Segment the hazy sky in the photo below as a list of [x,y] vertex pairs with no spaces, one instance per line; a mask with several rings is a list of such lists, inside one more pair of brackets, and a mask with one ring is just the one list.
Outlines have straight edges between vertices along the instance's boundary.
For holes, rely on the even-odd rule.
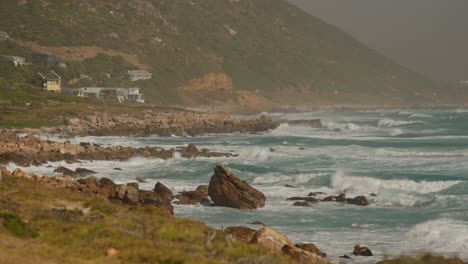
[[468,80],[468,0],[289,0],[299,5],[315,16],[319,17],[329,23],[341,28],[372,48],[377,50],[399,63],[437,79],[455,80],[462,79]]

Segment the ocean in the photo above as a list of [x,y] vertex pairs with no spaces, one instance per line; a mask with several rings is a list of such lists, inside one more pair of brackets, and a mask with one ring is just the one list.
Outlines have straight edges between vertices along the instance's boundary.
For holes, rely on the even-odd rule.
[[[108,177],[119,183],[132,182],[137,176],[150,182],[139,186],[144,189],[152,189],[159,180],[175,192],[194,189],[199,185],[208,184],[216,163],[225,163],[235,175],[266,194],[267,199],[265,208],[247,211],[211,206],[175,206],[175,216],[203,221],[209,225],[218,228],[240,225],[254,227],[248,223],[260,221],[282,232],[295,242],[313,242],[333,259],[348,263],[374,263],[382,258],[428,251],[447,256],[458,256],[468,260],[468,110],[373,110],[369,111],[322,111],[286,114],[280,113],[265,113],[275,120],[321,119],[324,129],[283,125],[271,131],[257,134],[228,134],[193,137],[95,137],[73,138],[72,142],[89,142],[107,145],[119,145],[136,147],[155,146],[170,148],[194,143],[201,148],[238,154],[238,157],[184,159],[178,156],[166,161],[153,159],[136,158],[125,162],[113,161],[85,162],[78,164],[52,163],[53,167],[63,165],[73,169],[80,166],[97,171],[99,177]],[[336,195],[344,192],[349,197],[361,195],[367,196],[371,204],[366,207],[337,203],[322,202],[309,207],[295,207],[287,198],[295,196],[306,196],[311,192],[322,192]],[[376,256],[339,260],[338,256],[351,253],[355,244],[369,247]],[[24,168],[29,172],[52,175],[53,168],[42,167]],[[57,139],[43,134],[42,138]],[[115,171],[116,166],[124,171]],[[285,184],[295,186],[288,189]]]

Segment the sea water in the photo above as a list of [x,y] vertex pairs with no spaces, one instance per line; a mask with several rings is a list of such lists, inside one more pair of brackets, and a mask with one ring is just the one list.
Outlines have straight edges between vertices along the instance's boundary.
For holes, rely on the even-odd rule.
[[[266,207],[256,210],[239,210],[227,208],[206,206],[175,206],[175,212],[178,217],[200,220],[213,227],[220,228],[237,225],[251,226],[251,222],[260,221],[284,233],[295,242],[312,242],[334,259],[341,261],[338,256],[351,253],[355,244],[369,247],[376,256],[371,258],[359,257],[345,263],[372,263],[385,257],[429,251],[447,256],[457,256],[468,259],[468,110],[377,110],[373,111],[322,111],[294,114],[273,113],[269,115],[276,121],[311,119],[322,119],[323,129],[283,125],[271,131],[257,134],[229,134],[192,137],[96,137],[74,138],[73,142],[84,141],[107,145],[119,145],[136,147],[153,146],[170,148],[194,143],[201,148],[238,154],[238,157],[184,159],[176,154],[173,159],[167,160],[136,158],[126,162],[110,161],[86,162],[72,166],[61,163],[52,163],[53,166],[65,165],[73,169],[79,166],[97,171],[99,177],[108,177],[120,183],[131,182],[137,177],[146,179],[148,183],[139,186],[150,190],[159,180],[176,192],[195,189],[199,185],[208,184],[216,163],[225,163],[235,175],[267,195]],[[322,202],[308,207],[295,207],[287,198],[295,196],[306,196],[311,192],[322,192],[332,195],[346,193],[347,197],[362,195],[367,196],[371,204],[366,207],[337,203]],[[34,172],[52,175],[52,169],[45,166],[25,169]],[[287,183],[295,188],[285,187]]]

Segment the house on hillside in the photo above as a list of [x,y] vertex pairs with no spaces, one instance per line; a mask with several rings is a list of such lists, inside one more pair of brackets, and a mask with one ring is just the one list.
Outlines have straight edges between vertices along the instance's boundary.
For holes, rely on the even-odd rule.
[[81,88],[69,89],[65,89],[64,92],[70,95],[87,98],[93,98],[101,100],[116,100],[120,103],[129,102],[140,103],[144,103],[145,99],[144,94],[140,93],[140,88],[123,88],[119,87],[115,88],[111,87],[83,87]]
[[6,60],[11,61],[16,67],[19,66],[24,66],[29,65],[32,63],[27,63],[25,58],[24,57],[16,56],[4,55],[6,56],[3,56]]
[[149,72],[145,70],[128,70],[127,76],[128,75],[130,79],[130,80],[134,82],[136,81],[143,80],[147,80],[152,78],[152,74]]
[[53,71],[49,72],[51,73],[43,74],[37,71],[37,73],[42,79],[41,78],[42,83],[42,87],[45,91],[52,92],[61,92],[61,77]]
[[10,39],[10,35],[6,32],[2,31],[0,31],[0,41],[10,40],[8,39]]
[[67,66],[66,62],[63,60],[55,56],[56,55],[46,54],[37,53],[32,55],[32,59],[33,63],[38,64],[49,66],[58,66],[64,68],[68,67]]

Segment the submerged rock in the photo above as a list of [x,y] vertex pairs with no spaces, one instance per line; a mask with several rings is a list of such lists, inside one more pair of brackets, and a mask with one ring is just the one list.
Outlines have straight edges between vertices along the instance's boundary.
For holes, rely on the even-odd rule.
[[211,179],[209,184],[208,191],[209,195],[215,204],[215,205],[241,209],[255,209],[263,207],[265,204],[266,197],[263,193],[250,186],[250,185],[234,176],[226,166],[219,164],[214,169],[214,174]]
[[309,126],[313,128],[323,128],[322,123],[320,119],[317,119],[313,120],[296,120],[288,121],[287,124],[291,126]]
[[373,256],[373,255],[372,251],[368,248],[366,247],[362,247],[358,244],[354,246],[354,248],[353,255],[358,256]]

